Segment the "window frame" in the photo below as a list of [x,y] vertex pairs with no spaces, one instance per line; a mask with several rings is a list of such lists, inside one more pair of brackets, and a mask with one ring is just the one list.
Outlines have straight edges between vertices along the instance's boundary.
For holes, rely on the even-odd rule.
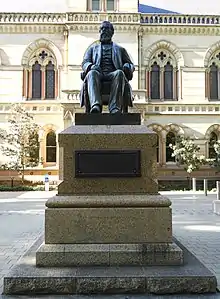
[[[159,48],[152,54],[150,59],[149,62],[147,74],[146,73],[147,78],[146,82],[147,86],[146,87],[147,91],[148,99],[152,101],[177,101],[179,97],[178,92],[178,65],[176,60],[172,53],[166,49],[160,48]],[[160,69],[159,76],[159,84],[160,88],[159,93],[159,98],[153,97],[152,96],[152,68],[154,64],[158,65]],[[168,64],[172,67],[172,88],[171,92],[172,96],[171,98],[165,97],[165,69]]]
[[102,11],[105,12],[113,12],[117,10],[117,0],[113,0],[114,2],[114,6],[113,10],[109,10],[107,9],[108,1],[110,0],[98,0],[100,1],[99,4],[99,10],[94,10],[92,9],[93,1],[94,0],[87,0],[87,11],[93,12],[95,12],[93,13]]
[[[49,49],[41,47],[36,50],[32,53],[28,62],[28,65],[25,66],[23,70],[23,92],[22,92],[25,99],[30,100],[53,100],[57,99],[58,95],[58,90],[59,78],[58,80],[59,73],[56,58],[53,52]],[[33,94],[34,87],[33,82],[33,74],[32,69],[36,62],[42,67],[40,68],[41,74],[41,97],[34,97]],[[54,66],[53,87],[53,91],[54,97],[50,97],[48,98],[46,97],[47,93],[46,91],[47,87],[47,66],[51,64]],[[41,55],[44,54],[43,56]]]

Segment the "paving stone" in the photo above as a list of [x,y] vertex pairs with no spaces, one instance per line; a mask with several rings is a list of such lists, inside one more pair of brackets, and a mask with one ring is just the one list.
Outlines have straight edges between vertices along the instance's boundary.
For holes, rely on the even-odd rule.
[[[216,276],[220,287],[219,263],[215,262],[220,260],[220,240],[219,236],[220,222],[220,216],[212,214],[212,201],[216,198],[216,194],[210,194],[206,197],[201,193],[196,192],[196,195],[190,194],[186,192],[161,192],[170,198],[173,204],[173,224],[174,233],[179,241],[190,250],[194,251],[197,258],[201,260]],[[44,205],[44,200],[55,195],[54,192],[47,193],[43,192],[17,192],[13,193],[9,192],[0,192],[0,221],[1,225],[0,234],[0,277],[3,275],[2,272],[6,273],[9,270],[1,267],[2,263],[7,259],[15,256],[19,259],[30,246],[36,241],[43,229],[43,225],[44,217],[43,213]],[[168,297],[170,296],[148,296],[148,298],[190,298],[192,296],[183,295]],[[138,297],[132,296],[121,295],[118,297],[116,296],[110,297],[120,299],[141,298],[139,294]],[[194,296],[192,298],[220,298],[219,294],[216,295]],[[74,298],[80,298],[76,296],[59,296],[55,299]],[[18,212],[23,210],[26,210],[26,215]],[[2,282],[0,278],[0,294],[1,290]],[[99,298],[110,298],[107,296],[102,296]],[[52,296],[47,296],[47,298],[55,298]],[[5,299],[15,298],[10,296]],[[6,199],[11,199],[8,203]],[[28,214],[28,210],[32,212]],[[4,262],[4,268],[6,267]]]

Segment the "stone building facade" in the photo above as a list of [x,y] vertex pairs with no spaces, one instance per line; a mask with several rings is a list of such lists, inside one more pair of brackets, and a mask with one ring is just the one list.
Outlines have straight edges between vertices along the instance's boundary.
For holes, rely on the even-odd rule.
[[[212,149],[209,141],[220,138],[220,39],[220,16],[213,16],[170,14],[150,14],[138,11],[138,5],[136,0],[69,0],[66,13],[0,13],[0,122],[3,129],[7,124],[7,118],[11,103],[22,103],[28,111],[34,115],[34,119],[40,126],[39,136],[40,146],[39,155],[44,164],[27,172],[32,174],[57,173],[59,161],[57,137],[58,133],[74,122],[74,114],[82,110],[79,105],[79,91],[82,83],[80,77],[82,58],[87,48],[98,39],[98,30],[100,22],[107,19],[114,24],[115,30],[114,41],[127,49],[136,68],[133,80],[131,84],[134,92],[134,107],[131,111],[140,112],[142,116],[142,121],[158,134],[158,168],[160,178],[177,178],[185,175],[183,170],[177,166],[173,160],[169,146],[170,141],[178,134],[183,134],[192,138],[200,145],[201,153],[208,157]],[[201,170],[195,175],[212,177],[216,175],[214,170],[207,167]]]

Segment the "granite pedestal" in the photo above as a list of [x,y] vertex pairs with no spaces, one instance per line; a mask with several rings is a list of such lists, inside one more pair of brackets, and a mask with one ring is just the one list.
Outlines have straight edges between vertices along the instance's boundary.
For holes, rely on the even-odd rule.
[[[43,294],[48,293],[59,294],[126,293],[199,293],[216,292],[216,278],[197,261],[192,269],[184,261],[186,254],[180,244],[173,243],[172,232],[172,216],[171,203],[169,199],[158,194],[156,152],[156,134],[140,123],[140,116],[123,116],[121,125],[118,125],[119,115],[106,116],[105,126],[105,115],[98,116],[102,125],[94,124],[94,116],[88,115],[75,117],[79,123],[59,133],[60,162],[60,177],[62,181],[58,187],[58,195],[47,201],[45,215],[45,234],[44,241],[38,249],[34,249],[22,260],[20,265],[4,280],[4,293],[9,294]],[[36,254],[33,261],[33,254],[36,250]],[[199,271],[203,268],[203,274]]]

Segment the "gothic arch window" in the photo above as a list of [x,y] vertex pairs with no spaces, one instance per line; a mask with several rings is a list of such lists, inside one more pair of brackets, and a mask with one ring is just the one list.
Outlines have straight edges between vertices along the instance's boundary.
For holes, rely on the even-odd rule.
[[57,148],[56,143],[56,135],[54,131],[49,131],[46,137],[46,162],[56,163],[56,152]]
[[27,99],[32,100],[39,99],[37,100],[46,99],[53,99],[57,98],[58,94],[58,71],[57,64],[55,56],[51,51],[47,49],[42,48],[35,51],[30,57],[28,61],[28,65],[25,66],[23,74],[23,96]]
[[149,82],[148,87],[148,95],[149,99],[156,100],[163,100],[167,101],[172,100],[177,100],[177,85],[178,79],[177,63],[175,57],[168,50],[164,49],[159,49],[152,55],[149,61],[149,65],[147,75],[147,82]]
[[37,60],[32,66],[32,98],[37,99],[41,99],[42,89],[41,91],[42,77],[41,65],[40,65]]
[[216,153],[214,148],[214,144],[218,141],[218,137],[216,133],[215,132],[211,132],[209,140],[209,158],[213,159],[214,158],[216,157]]
[[158,62],[154,62],[152,66],[151,67],[151,77],[150,75],[151,82],[150,87],[151,85],[151,99],[159,99],[160,97],[160,66],[156,63]]
[[170,144],[175,144],[175,141],[176,137],[174,133],[172,132],[168,132],[166,136],[166,162],[175,162],[175,157],[172,157],[173,150],[170,148]]
[[45,76],[46,74],[45,83],[45,87],[46,91],[45,92],[47,100],[55,97],[55,67],[51,60],[49,62],[46,66],[46,71]]
[[206,72],[206,97],[211,100],[220,100],[220,50],[218,50],[218,51],[214,53],[209,61],[208,68]]

